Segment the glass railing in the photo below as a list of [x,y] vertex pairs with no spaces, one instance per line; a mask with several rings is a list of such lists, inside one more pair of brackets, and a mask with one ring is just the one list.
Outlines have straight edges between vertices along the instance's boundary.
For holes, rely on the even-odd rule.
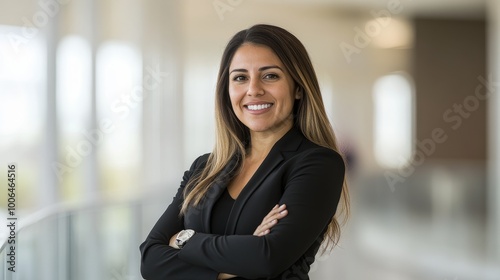
[[[4,242],[0,251],[0,263],[1,279],[11,280],[86,280],[90,279],[123,280],[142,279],[139,270],[140,257],[138,247],[140,243],[143,225],[141,213],[144,207],[135,202],[120,203],[94,203],[72,209],[68,209],[64,207],[54,208],[21,227],[16,234],[16,240],[15,263],[9,263],[10,244]],[[15,272],[10,271],[8,267],[14,268]]]

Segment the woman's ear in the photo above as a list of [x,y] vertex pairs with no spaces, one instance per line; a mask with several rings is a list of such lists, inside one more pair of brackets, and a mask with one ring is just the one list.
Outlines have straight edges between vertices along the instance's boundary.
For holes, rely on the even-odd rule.
[[297,85],[295,92],[295,99],[301,99],[302,97],[302,91],[300,87],[298,86]]

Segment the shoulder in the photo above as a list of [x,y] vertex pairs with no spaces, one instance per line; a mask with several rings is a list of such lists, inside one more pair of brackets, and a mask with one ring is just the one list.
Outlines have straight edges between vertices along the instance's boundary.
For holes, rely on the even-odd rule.
[[185,186],[188,182],[194,178],[199,174],[202,172],[206,165],[210,154],[204,154],[195,159],[191,165],[189,169],[184,172],[183,179],[181,185]]
[[296,150],[286,155],[287,160],[286,161],[293,166],[293,169],[299,168],[299,169],[303,168],[307,166],[315,166],[319,168],[334,169],[341,172],[345,172],[345,163],[342,155],[338,152],[330,148],[324,147],[317,144],[309,140],[303,135],[301,141]]
[[189,169],[184,172],[184,178],[183,176],[184,181],[188,181],[190,177],[191,177],[195,174],[199,174],[205,167],[208,161],[210,154],[207,153],[196,158],[191,165]]
[[202,170],[206,165],[208,161],[210,154],[211,153],[206,153],[196,158],[191,165],[190,169],[189,169],[191,172],[198,171]]
[[330,148],[321,146],[311,141],[297,128],[293,128],[283,137],[278,141],[269,156],[276,156],[276,151],[280,152],[287,163],[296,163],[299,165],[310,162],[315,162],[321,165],[321,160],[324,160],[323,164],[331,164],[344,166],[344,160],[340,153]]
[[306,139],[304,144],[298,149],[294,157],[295,161],[310,162],[315,162],[319,164],[333,165],[340,166],[338,165],[344,166],[344,159],[340,153],[330,148],[323,147],[311,142]]

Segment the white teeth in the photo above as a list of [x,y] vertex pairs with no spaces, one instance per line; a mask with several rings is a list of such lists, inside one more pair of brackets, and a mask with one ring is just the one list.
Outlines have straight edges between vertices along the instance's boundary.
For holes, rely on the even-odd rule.
[[257,105],[249,105],[246,107],[250,110],[260,110],[265,109],[271,107],[272,104],[261,104]]

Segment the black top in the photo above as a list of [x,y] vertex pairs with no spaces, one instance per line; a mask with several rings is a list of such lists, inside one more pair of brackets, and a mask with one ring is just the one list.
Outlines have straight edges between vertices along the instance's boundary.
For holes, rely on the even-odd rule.
[[218,200],[214,206],[212,210],[211,225],[211,232],[214,234],[224,235],[225,233],[226,225],[232,208],[235,200],[231,197],[226,187],[225,190]]

